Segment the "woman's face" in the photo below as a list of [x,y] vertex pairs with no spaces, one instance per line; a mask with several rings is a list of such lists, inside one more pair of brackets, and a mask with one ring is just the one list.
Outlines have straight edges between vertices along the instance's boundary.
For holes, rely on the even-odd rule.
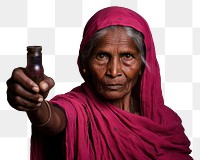
[[98,41],[96,46],[92,52],[92,55],[89,62],[89,66],[90,72],[94,86],[98,93],[108,100],[117,100],[122,99],[126,96],[130,96],[133,87],[137,81],[138,76],[140,72],[142,63],[137,47],[133,41],[126,33],[122,28],[112,30],[108,30],[104,36]]

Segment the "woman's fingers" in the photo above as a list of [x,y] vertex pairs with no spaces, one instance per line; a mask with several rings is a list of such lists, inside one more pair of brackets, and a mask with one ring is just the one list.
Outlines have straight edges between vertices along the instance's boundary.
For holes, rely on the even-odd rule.
[[[10,92],[14,94],[12,95],[16,95],[21,97],[25,99],[27,99],[31,101],[36,103],[38,102],[42,102],[43,100],[43,96],[37,93],[35,93],[32,91],[33,92],[28,91],[22,86],[17,83],[12,83],[12,87],[10,87]],[[12,82],[7,82],[10,83]]]
[[16,68],[15,70],[14,68],[11,79],[21,85],[28,90],[33,91],[37,93],[39,92],[39,86],[25,74],[25,69],[23,68]]
[[7,93],[7,98],[10,105],[14,108],[21,111],[31,111],[36,109],[40,106],[43,101],[47,96],[50,90],[54,85],[55,84],[52,78],[48,77],[44,75],[44,79],[41,81],[39,85],[38,85],[26,75],[26,73],[25,68],[17,68],[13,70],[11,78],[7,81],[7,88],[8,86]]
[[15,109],[19,110],[20,111],[32,111],[38,109],[38,106],[39,108],[41,103],[39,102],[33,102],[29,100],[27,100],[19,96],[15,95],[8,90],[7,91],[7,100],[10,105]]
[[26,76],[24,68],[17,68],[13,70],[11,78],[7,81],[7,99],[10,105],[14,108],[21,111],[29,111],[37,109],[39,105],[43,100],[43,96],[40,94],[39,93],[39,87],[36,83]]

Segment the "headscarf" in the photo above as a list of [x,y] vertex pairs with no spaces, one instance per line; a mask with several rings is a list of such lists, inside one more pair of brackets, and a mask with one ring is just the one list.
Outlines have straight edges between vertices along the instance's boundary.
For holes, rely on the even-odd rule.
[[[128,26],[137,30],[144,35],[144,42],[146,49],[146,62],[148,63],[149,69],[146,67],[143,73],[140,86],[140,105],[142,113],[142,116],[141,116],[124,111],[109,103],[103,101],[94,93],[89,85],[85,83],[66,94],[58,95],[51,100],[52,103],[57,104],[65,111],[67,122],[67,126],[65,132],[66,159],[77,159],[86,160],[90,159],[101,160],[122,159],[131,160],[135,159],[140,160],[156,159],[161,160],[189,160],[193,159],[189,155],[191,151],[189,148],[190,143],[184,132],[181,120],[178,115],[169,108],[164,105],[164,101],[162,96],[160,74],[159,66],[156,57],[155,49],[151,33],[147,22],[137,13],[129,9],[115,6],[102,9],[93,15],[85,26],[79,54],[83,54],[81,52],[96,32],[104,28],[115,25]],[[32,160],[42,160],[42,156],[47,152],[43,147],[45,142],[33,131],[32,140],[32,146],[31,150],[32,156]],[[83,77],[83,68],[80,62],[80,55],[79,55],[78,62],[80,72]]]
[[141,109],[145,117],[153,119],[160,119],[160,118],[157,112],[157,109],[164,105],[161,88],[160,71],[158,63],[156,58],[156,54],[154,45],[150,29],[145,19],[135,12],[129,9],[115,6],[116,7],[111,7],[105,8],[99,11],[90,18],[85,27],[83,34],[83,38],[80,46],[78,62],[80,74],[84,77],[83,69],[80,62],[80,58],[82,51],[86,45],[96,32],[104,28],[111,26],[116,26],[120,25],[134,28],[140,32],[144,35],[144,42],[146,49],[146,61],[149,67],[149,71],[147,68],[144,70],[143,77],[141,83],[140,89]]
[[[83,69],[79,61],[80,59],[80,55],[85,47],[96,32],[102,29],[106,28],[110,26],[124,26],[131,27],[137,30],[143,34],[144,38],[144,42],[146,50],[146,61],[148,65],[148,68],[146,67],[143,74],[140,86],[139,85],[140,91],[140,105],[142,113],[142,116],[150,119],[159,124],[170,123],[170,122],[165,122],[166,116],[172,116],[171,118],[175,118],[173,116],[175,116],[181,125],[181,121],[178,116],[174,112],[170,113],[171,111],[168,107],[167,110],[164,104],[161,87],[161,82],[159,65],[156,57],[156,53],[152,36],[150,29],[146,20],[137,13],[127,8],[115,6],[111,6],[113,7],[108,7],[101,10],[96,13],[90,18],[85,27],[82,41],[80,46],[78,62],[79,68],[81,75],[83,75],[82,69]],[[179,134],[179,131],[176,132]],[[166,114],[162,113],[166,112]],[[165,124],[170,125],[172,124]],[[189,140],[188,143],[189,146]]]

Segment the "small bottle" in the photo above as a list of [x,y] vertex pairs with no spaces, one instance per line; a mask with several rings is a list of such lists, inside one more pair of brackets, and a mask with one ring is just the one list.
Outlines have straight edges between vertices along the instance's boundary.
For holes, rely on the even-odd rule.
[[44,71],[42,63],[42,47],[40,46],[28,46],[27,49],[28,53],[27,51],[27,61],[26,72],[28,77],[38,84],[43,80],[44,76]]

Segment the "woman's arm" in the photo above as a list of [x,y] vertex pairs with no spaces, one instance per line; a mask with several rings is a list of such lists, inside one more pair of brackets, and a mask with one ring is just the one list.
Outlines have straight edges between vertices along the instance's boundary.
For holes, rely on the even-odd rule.
[[60,107],[56,107],[51,103],[44,100],[47,96],[49,92],[54,85],[54,82],[52,78],[46,76],[45,75],[43,80],[38,84],[37,84],[28,77],[26,76],[24,68],[17,68],[15,69],[14,69],[11,77],[7,82],[7,99],[9,103],[14,109],[27,112],[27,114],[31,122],[35,128],[44,133],[50,135],[54,135],[61,132],[65,127],[66,125],[66,119],[65,114]]
[[38,109],[34,111],[27,111],[27,114],[31,122],[33,127],[34,127],[39,131],[40,131],[45,134],[49,135],[53,135],[57,134],[61,132],[65,129],[66,125],[66,119],[64,111],[60,108],[59,108],[50,102],[46,101],[43,101]]

